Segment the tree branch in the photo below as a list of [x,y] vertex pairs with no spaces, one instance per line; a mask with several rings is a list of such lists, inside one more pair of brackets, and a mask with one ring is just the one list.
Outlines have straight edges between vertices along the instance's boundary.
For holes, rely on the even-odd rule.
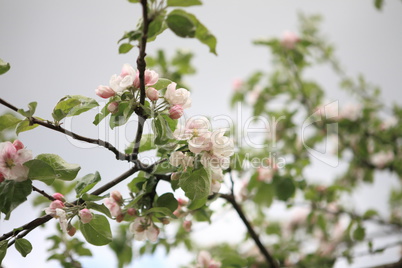
[[[26,119],[28,119],[32,125],[37,124],[53,130],[64,134],[73,138],[74,139],[86,142],[92,144],[96,144],[105,148],[111,151],[116,155],[116,159],[121,160],[125,160],[130,161],[131,159],[131,155],[124,154],[119,151],[111,144],[109,142],[98,139],[94,139],[82,136],[75,133],[64,128],[39,119],[34,117],[30,117]],[[19,109],[6,101],[4,99],[0,98],[0,104],[1,104],[7,107],[16,112],[18,112]]]
[[138,155],[139,151],[140,143],[142,136],[144,125],[146,118],[144,114],[143,106],[145,102],[145,95],[146,97],[145,88],[145,75],[146,63],[145,59],[146,55],[146,49],[148,34],[148,27],[152,20],[148,18],[148,13],[147,0],[141,0],[142,10],[143,24],[142,35],[141,40],[139,46],[139,54],[137,58],[137,68],[139,72],[140,88],[140,105],[137,109],[136,112],[138,116],[138,120],[137,131],[135,139],[133,151],[132,155],[134,160],[138,159]]
[[34,186],[32,186],[32,189],[35,191],[39,193],[51,201],[57,200],[54,197],[48,194],[44,191],[39,189]]
[[254,230],[251,224],[246,217],[240,205],[237,203],[233,194],[228,195],[226,194],[220,194],[220,197],[226,200],[230,203],[231,203],[234,208],[245,225],[250,235],[256,244],[262,254],[270,265],[271,268],[279,268],[279,266],[275,259],[273,258],[266,248],[265,248],[256,232]]

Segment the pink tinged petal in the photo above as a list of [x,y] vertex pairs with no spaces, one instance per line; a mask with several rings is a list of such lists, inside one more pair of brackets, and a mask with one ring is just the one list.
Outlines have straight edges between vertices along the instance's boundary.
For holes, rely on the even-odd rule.
[[146,86],[150,86],[156,84],[159,78],[159,76],[155,71],[146,69],[144,74],[145,78],[145,84]]
[[56,211],[56,218],[59,218],[60,227],[64,233],[67,233],[68,224],[67,220],[66,213],[63,209],[57,208]]
[[152,101],[157,101],[159,98],[159,92],[154,88],[150,87],[148,88],[147,88],[146,92],[146,96]]
[[89,210],[85,208],[86,209],[83,209],[79,211],[79,215],[81,222],[85,224],[90,222],[92,220],[93,216],[91,212]]
[[211,256],[209,252],[203,250],[199,252],[197,260],[198,264],[202,265],[202,267],[208,267],[212,259]]
[[21,164],[15,164],[10,170],[8,180],[13,180],[19,182],[21,182],[27,180],[28,178],[29,169]]
[[123,200],[123,198],[120,192],[116,190],[114,191],[112,191],[110,195],[111,198],[115,200],[118,204],[122,204]]
[[15,161],[17,163],[22,164],[28,161],[33,159],[32,152],[30,150],[24,149],[20,149],[17,153],[17,155]]
[[19,140],[15,140],[13,143],[13,145],[17,151],[24,148],[24,144],[20,141]]
[[109,87],[100,85],[95,91],[96,95],[97,95],[102,98],[109,98],[115,95],[116,92],[111,88]]
[[170,108],[169,113],[169,117],[172,119],[178,119],[183,115],[184,111],[183,112],[183,107],[179,105],[174,105],[174,106]]
[[136,73],[136,72],[133,67],[129,64],[124,64],[122,68],[120,76],[123,78],[128,75],[135,77]]
[[146,235],[149,241],[154,242],[156,242],[158,238],[158,236],[160,232],[159,228],[152,224],[145,232],[146,232]]
[[105,200],[104,198],[104,203],[107,208],[108,208],[110,212],[113,217],[117,217],[121,214],[122,214],[120,206],[119,206],[113,198],[106,198]]
[[107,106],[107,110],[111,113],[113,114],[117,112],[118,110],[118,106],[119,106],[118,102],[112,102]]
[[169,163],[173,166],[177,167],[181,164],[184,157],[184,154],[180,151],[176,151],[172,153],[169,158]]
[[60,193],[55,193],[51,196],[57,200],[64,202],[65,200],[64,195],[63,195]]
[[128,87],[132,86],[135,79],[135,77],[130,75],[126,75],[128,76],[123,77],[120,82],[119,85],[121,88],[126,89]]

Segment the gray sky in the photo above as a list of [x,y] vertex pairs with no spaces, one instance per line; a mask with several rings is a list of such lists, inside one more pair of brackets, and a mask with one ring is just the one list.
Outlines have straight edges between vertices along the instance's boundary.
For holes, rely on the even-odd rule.
[[[230,97],[233,78],[244,78],[256,69],[270,70],[268,51],[264,48],[252,46],[251,40],[261,37],[280,36],[284,30],[297,30],[297,12],[301,11],[307,14],[321,14],[324,19],[322,30],[330,40],[336,44],[337,52],[346,70],[351,74],[363,73],[370,81],[382,87],[384,100],[388,103],[399,100],[400,95],[402,56],[400,49],[402,45],[402,5],[400,1],[388,0],[382,13],[374,9],[372,1],[362,0],[265,0],[238,1],[234,0],[205,0],[204,6],[189,8],[218,38],[217,57],[209,53],[207,47],[191,39],[180,39],[167,31],[154,42],[149,44],[148,54],[152,55],[157,48],[164,48],[170,55],[178,48],[193,50],[196,55],[194,62],[198,73],[186,80],[193,90],[193,106],[188,113],[212,116],[231,113],[228,104],[222,101]],[[139,6],[123,1],[90,0],[82,1],[38,0],[0,0],[0,58],[11,63],[12,68],[7,74],[0,77],[0,96],[18,107],[24,107],[31,101],[38,101],[37,115],[46,119],[51,117],[52,108],[61,97],[68,94],[78,94],[96,98],[93,90],[100,84],[107,84],[111,75],[119,72],[124,63],[135,64],[137,52],[119,56],[117,41],[125,31],[133,29],[139,16]],[[98,170],[104,178],[114,178],[126,170],[128,164],[114,161],[114,156],[103,148],[79,149],[76,144],[72,144],[63,136],[45,129],[38,128],[32,132],[20,134],[20,138],[35,155],[42,153],[57,153],[70,162],[82,164],[81,176]],[[45,235],[44,230],[33,232],[28,238],[34,243],[35,251],[25,259],[18,257],[13,248],[6,258],[6,267],[23,267],[23,265],[43,262],[46,257],[36,255],[43,250],[35,238]],[[338,99],[341,105],[347,102],[338,91],[336,80],[327,68],[318,68],[308,73],[325,87],[333,99]],[[10,222],[0,221],[0,234],[36,216],[26,205],[17,210]],[[93,137],[106,132],[87,125],[92,121],[93,113],[73,121],[73,131]],[[125,138],[132,139],[134,129],[132,125],[120,133],[119,142],[123,144]],[[108,254],[106,259],[113,263],[113,255]],[[367,259],[363,262],[382,261],[377,259]],[[381,187],[384,194],[388,188]],[[382,174],[385,181],[388,174]],[[148,267],[144,264],[135,267]],[[1,106],[0,111],[6,111]]]

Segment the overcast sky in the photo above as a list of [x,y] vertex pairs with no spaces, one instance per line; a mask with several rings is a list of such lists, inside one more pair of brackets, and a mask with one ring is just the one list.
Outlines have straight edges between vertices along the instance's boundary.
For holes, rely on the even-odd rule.
[[[253,46],[251,41],[256,38],[280,36],[284,30],[297,30],[297,12],[301,11],[307,14],[321,14],[324,19],[322,30],[330,40],[336,44],[337,52],[346,70],[351,74],[363,73],[372,82],[381,86],[384,92],[383,99],[388,103],[399,100],[401,96],[402,44],[402,3],[396,0],[386,0],[384,11],[378,12],[369,0],[252,0],[244,1],[232,0],[205,0],[204,6],[189,8],[218,38],[217,56],[208,53],[207,47],[194,40],[180,39],[167,31],[149,46],[148,55],[163,47],[170,55],[178,48],[195,51],[194,65],[197,69],[197,75],[185,79],[193,90],[193,106],[188,113],[212,116],[231,113],[227,102],[222,101],[230,97],[233,78],[244,78],[256,69],[271,70],[267,49]],[[119,72],[124,63],[135,64],[137,52],[119,56],[117,41],[125,31],[133,29],[139,14],[139,5],[133,5],[124,0],[117,1],[97,0],[74,1],[46,0],[0,0],[0,58],[11,63],[12,68],[7,74],[0,77],[0,97],[23,109],[31,101],[38,101],[37,115],[50,120],[53,106],[62,97],[68,94],[78,94],[96,98],[94,90],[99,84],[107,84],[111,75]],[[81,176],[99,170],[103,178],[114,178],[126,170],[129,164],[116,161],[111,153],[102,148],[80,149],[77,143],[72,143],[60,134],[40,127],[31,132],[21,134],[20,139],[36,155],[42,153],[57,153],[68,161],[82,165]],[[36,230],[28,236],[36,249],[24,260],[11,248],[4,267],[26,267],[27,263],[36,267],[45,260],[38,238],[46,234],[43,230]],[[326,67],[308,73],[322,84],[334,99],[338,99],[341,106],[347,102],[338,91],[337,82]],[[6,232],[38,215],[26,206],[21,206],[12,217],[10,222],[0,221],[0,233]],[[93,113],[73,122],[73,131],[94,137],[105,131],[84,125],[92,122]],[[132,139],[134,129],[133,124],[120,133],[118,143],[125,145],[124,138]],[[105,263],[114,263],[113,255],[102,252],[104,258],[97,256],[97,260],[107,267]],[[391,183],[379,183],[380,191],[386,193]],[[387,260],[383,259],[365,259],[359,263]],[[143,264],[134,267],[150,267],[144,260]],[[176,267],[165,263],[157,267]],[[47,267],[59,267],[54,263],[50,262]],[[0,111],[7,111],[1,107]]]

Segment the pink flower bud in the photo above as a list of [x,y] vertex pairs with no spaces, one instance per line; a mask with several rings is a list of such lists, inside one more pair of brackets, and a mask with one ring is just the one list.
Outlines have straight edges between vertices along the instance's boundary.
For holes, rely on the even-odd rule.
[[102,86],[100,85],[95,91],[96,95],[99,95],[97,96],[107,99],[105,98],[109,98],[115,95],[116,94],[114,90],[111,88],[106,86]]
[[172,119],[179,119],[183,114],[184,113],[183,108],[181,105],[174,105],[174,106],[170,108],[169,113],[169,117]]
[[122,204],[123,200],[121,193],[118,191],[112,191],[110,195],[110,197],[116,201],[117,203]]
[[52,196],[53,198],[60,201],[65,202],[65,200],[64,195],[63,195],[60,193],[54,193]]
[[63,202],[59,200],[54,200],[56,201],[52,201],[49,207],[52,209],[57,209],[57,208],[61,209],[64,208],[64,204]]
[[71,237],[75,235],[76,231],[76,228],[70,224],[69,224],[67,228],[67,232],[70,237],[71,235]]
[[184,199],[180,198],[177,199],[179,206],[186,206],[188,203],[188,201]]
[[281,43],[282,46],[288,49],[294,49],[296,44],[296,43],[300,41],[299,37],[294,33],[293,32],[285,31],[283,34],[282,38]]
[[79,215],[81,222],[85,224],[90,222],[92,220],[93,216],[89,209],[85,209],[87,208],[83,209],[79,211]]
[[15,140],[13,143],[14,146],[17,151],[24,148],[24,146],[22,142],[18,140]]
[[119,106],[118,102],[112,102],[108,105],[107,109],[109,112],[113,114],[117,112],[118,110],[118,106]]
[[137,214],[137,213],[136,209],[132,208],[130,208],[127,210],[127,214],[131,216],[136,216]]
[[116,222],[122,222],[124,219],[124,214],[121,214],[116,217]]
[[[145,86],[148,86],[153,85],[158,81],[159,77],[159,76],[155,71],[146,69],[144,73],[144,78]],[[135,86],[133,87],[140,88],[140,82],[139,75],[139,71],[138,70],[133,84]]]
[[146,92],[146,96],[152,101],[157,101],[159,98],[159,92],[154,88],[150,87],[148,88],[147,88]]
[[183,227],[186,232],[190,232],[191,231],[192,223],[191,221],[185,220],[183,223]]
[[179,180],[180,176],[180,173],[179,172],[175,172],[171,174],[171,180],[175,181],[173,180]]

